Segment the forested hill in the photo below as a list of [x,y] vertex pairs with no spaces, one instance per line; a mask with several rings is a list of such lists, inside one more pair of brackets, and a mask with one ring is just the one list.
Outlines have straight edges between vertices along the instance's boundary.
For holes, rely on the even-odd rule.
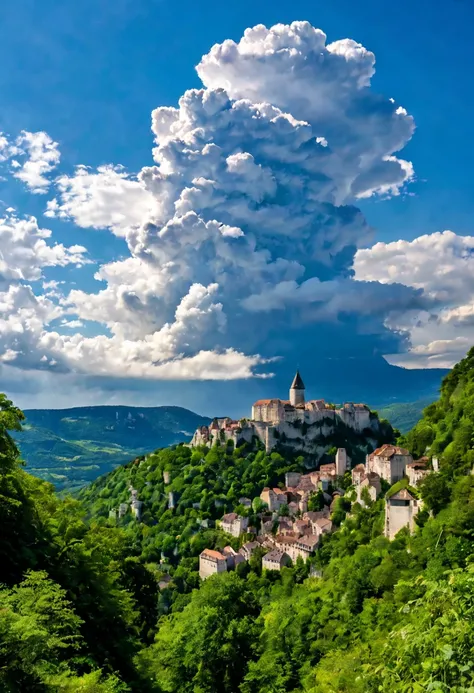
[[474,467],[474,348],[472,348],[465,359],[456,365],[443,381],[439,400],[430,405],[425,409],[422,417],[416,425],[406,436],[405,441],[409,448],[418,456],[422,455],[428,446],[431,455],[439,455],[447,466],[465,472]]
[[[49,485],[23,471],[9,430],[19,426],[22,413],[0,397],[0,642],[0,691],[7,693],[297,693],[473,693],[474,666],[474,477],[471,473],[474,351],[444,381],[441,400],[426,412],[422,422],[404,439],[414,453],[437,451],[441,471],[429,474],[419,488],[423,504],[413,536],[403,529],[392,542],[383,536],[384,496],[364,507],[353,501],[349,477],[341,482],[347,493],[335,501],[330,516],[337,531],[325,537],[314,558],[282,568],[281,572],[263,571],[259,552],[236,570],[199,581],[198,556],[202,548],[238,547],[239,540],[202,524],[203,516],[212,521],[227,509],[246,510],[238,504],[241,492],[251,496],[264,485],[282,483],[285,470],[299,468],[303,460],[285,458],[279,454],[221,445],[210,450],[179,446],[158,451],[102,477],[82,492],[82,502],[58,499]],[[129,497],[130,484],[147,500],[141,523],[128,512],[122,519],[109,518],[109,508]],[[168,507],[171,489],[174,507]]]
[[65,409],[25,410],[26,419],[22,432],[14,434],[29,471],[45,480],[52,482],[58,490],[74,491],[99,476],[139,455],[154,449],[189,440],[198,426],[208,423],[209,419],[181,407],[167,406],[145,408],[122,406],[94,406]]

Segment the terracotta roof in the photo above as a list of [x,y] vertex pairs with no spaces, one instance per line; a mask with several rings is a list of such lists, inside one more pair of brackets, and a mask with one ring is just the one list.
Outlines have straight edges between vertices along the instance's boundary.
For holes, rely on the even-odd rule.
[[299,371],[297,370],[290,389],[305,389],[305,387],[301,377]]
[[274,488],[273,489],[274,493],[279,494],[286,494],[284,493],[286,492],[281,489],[277,487],[276,487]]
[[374,456],[379,456],[387,458],[390,458],[395,455],[410,455],[409,451],[404,449],[400,447],[386,444],[378,448],[370,455],[371,459]]
[[225,560],[225,556],[223,554],[218,551],[213,550],[209,549],[205,549],[200,555],[200,556],[204,556],[208,558],[212,558],[218,560]]

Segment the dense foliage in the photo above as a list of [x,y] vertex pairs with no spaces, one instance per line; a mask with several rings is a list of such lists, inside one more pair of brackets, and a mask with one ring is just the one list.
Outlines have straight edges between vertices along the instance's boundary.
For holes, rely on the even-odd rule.
[[390,421],[393,427],[397,429],[403,434],[409,432],[418,422],[422,417],[423,411],[428,405],[432,403],[436,395],[411,402],[407,402],[401,403],[397,402],[383,406],[377,409],[380,416]]
[[443,381],[439,400],[426,408],[423,413],[423,417],[407,435],[404,441],[416,456],[422,456],[428,447],[430,454],[441,458],[442,464],[454,474],[468,471],[474,467],[474,347],[464,359],[453,368]]
[[[81,502],[56,499],[50,486],[26,474],[19,466],[14,444],[6,431],[20,424],[21,413],[4,399],[2,404],[0,514],[4,531],[0,537],[0,572],[4,586],[0,593],[0,691],[17,691],[109,693],[136,691],[148,693],[410,693],[472,693],[474,673],[474,476],[470,474],[472,443],[465,434],[470,418],[469,402],[474,365],[472,353],[445,381],[440,402],[426,411],[423,425],[435,426],[435,435],[428,442],[421,439],[418,426],[404,441],[418,457],[430,445],[440,457],[440,472],[429,475],[418,490],[426,507],[417,517],[417,528],[413,536],[404,530],[391,542],[383,536],[384,499],[350,507],[347,498],[340,498],[333,507],[333,520],[339,529],[325,540],[311,565],[299,562],[277,573],[262,571],[259,553],[236,571],[198,581],[197,557],[202,548],[238,542],[213,527],[214,521],[230,508],[253,515],[258,508],[239,508],[240,496],[255,497],[263,485],[282,483],[285,470],[302,468],[303,459],[224,445],[208,450],[192,450],[184,446],[155,452],[101,478],[81,493]],[[130,485],[143,502],[143,522],[137,522],[129,512],[119,521],[108,516],[111,510],[130,500]],[[172,582],[162,580],[168,572]]]

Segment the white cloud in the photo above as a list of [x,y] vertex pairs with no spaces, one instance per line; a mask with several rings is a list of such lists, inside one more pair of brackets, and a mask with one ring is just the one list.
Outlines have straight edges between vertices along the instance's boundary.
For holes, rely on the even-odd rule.
[[197,67],[198,74],[207,88],[224,88],[232,99],[248,98],[255,103],[267,101],[296,117],[310,123],[315,134],[325,139],[330,154],[323,167],[336,184],[336,198],[339,204],[353,197],[364,197],[376,192],[396,192],[414,173],[410,163],[398,159],[392,155],[402,149],[414,132],[413,118],[392,99],[385,99],[369,88],[375,69],[375,55],[351,39],[344,39],[326,45],[326,35],[306,22],[294,22],[290,25],[277,24],[269,29],[262,25],[247,29],[239,43],[229,40],[214,46]]
[[5,217],[0,219],[0,284],[7,282],[24,280],[29,281],[39,280],[42,276],[42,271],[44,267],[64,266],[72,264],[83,265],[91,261],[86,258],[87,251],[83,246],[75,245],[67,247],[60,243],[50,242],[51,230],[39,228],[36,217],[20,219],[12,213]]
[[21,163],[15,160],[12,164],[14,170],[13,176],[24,182],[31,192],[40,194],[47,192],[50,184],[47,174],[54,170],[60,162],[60,154],[57,143],[46,133],[41,131],[35,132],[22,131],[16,142],[19,152],[27,157],[25,162]]
[[[131,256],[101,266],[94,278],[103,285],[95,294],[80,288],[61,298],[55,314],[66,320],[62,327],[87,320],[99,323],[109,333],[87,338],[80,333],[62,335],[50,330],[49,314],[30,330],[17,318],[29,340],[27,352],[4,340],[10,365],[145,378],[234,378],[254,376],[267,361],[260,356],[263,345],[271,355],[279,354],[290,324],[303,332],[308,349],[319,340],[314,322],[340,321],[345,340],[361,332],[398,346],[406,337],[387,328],[387,319],[427,307],[418,289],[375,282],[354,283],[351,269],[355,252],[372,241],[372,231],[354,202],[369,195],[395,195],[415,175],[411,164],[394,156],[412,136],[415,123],[403,108],[371,88],[375,59],[364,47],[348,39],[327,45],[324,33],[303,21],[289,25],[248,29],[239,44],[229,41],[214,47],[197,68],[205,88],[185,91],[177,108],[159,107],[152,114],[155,166],[146,166],[134,177],[118,166],[104,166],[94,171],[84,166],[56,179],[56,197],[48,202],[46,216],[72,220],[82,228],[107,228],[126,241]],[[49,286],[47,301],[58,297],[58,287]],[[48,172],[36,167],[40,179]]]
[[119,236],[124,235],[127,229],[138,225],[152,213],[155,203],[154,198],[139,181],[135,180],[119,166],[101,166],[94,173],[84,166],[79,166],[73,176],[61,175],[56,182],[60,197],[47,202],[46,216],[72,220],[79,226],[85,228],[109,228]]
[[[387,284],[398,282],[423,290],[431,304],[431,310],[420,313],[414,312],[398,315],[392,326],[410,330],[413,347],[407,354],[394,354],[389,356],[390,363],[410,367],[443,367],[454,365],[474,343],[474,236],[460,236],[450,231],[417,237],[412,241],[401,240],[389,243],[377,243],[372,248],[357,250],[354,262],[355,277],[359,280],[380,282]],[[458,335],[461,328],[464,335]]]

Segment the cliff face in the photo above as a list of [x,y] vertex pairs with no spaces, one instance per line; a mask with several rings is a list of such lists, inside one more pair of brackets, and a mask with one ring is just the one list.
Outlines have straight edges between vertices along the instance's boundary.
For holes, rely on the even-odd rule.
[[268,453],[273,450],[285,450],[291,453],[300,453],[319,461],[332,448],[345,448],[352,451],[351,458],[362,459],[382,442],[394,442],[394,432],[389,423],[380,421],[375,413],[367,417],[368,425],[362,429],[350,421],[346,424],[341,417],[329,414],[310,424],[301,421],[281,422],[276,425],[259,421],[249,421],[233,422],[229,419],[216,419],[209,427],[204,426],[197,429],[191,443],[193,447],[203,445],[210,447],[215,444],[232,441],[235,447],[244,443],[261,442]]

